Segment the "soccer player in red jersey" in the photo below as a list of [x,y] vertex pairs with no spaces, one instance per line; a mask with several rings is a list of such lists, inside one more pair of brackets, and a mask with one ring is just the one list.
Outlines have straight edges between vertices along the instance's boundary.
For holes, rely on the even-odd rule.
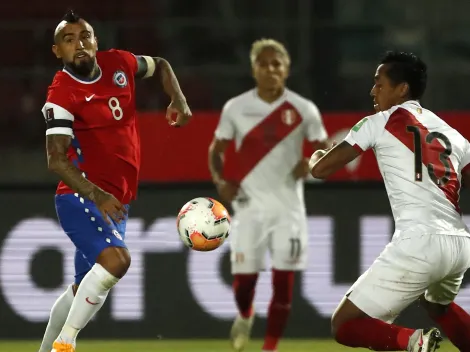
[[[60,224],[76,247],[75,264],[75,282],[58,299],[54,305],[41,347],[39,352],[74,352],[77,334],[83,329],[103,304],[110,290],[126,273],[130,265],[131,259],[124,240],[129,203],[136,198],[140,161],[140,146],[138,124],[135,106],[135,79],[151,77],[156,73],[160,75],[165,92],[172,98],[167,111],[167,118],[173,127],[185,125],[191,117],[191,113],[170,64],[162,58],[145,56],[136,56],[128,52],[119,50],[97,51],[98,45],[92,26],[70,10],[56,28],[52,50],[57,57],[63,61],[64,67],[62,71],[57,72],[49,88],[46,102],[42,110],[46,121],[46,139],[48,167],[61,178],[55,197],[56,210]],[[176,112],[176,121],[171,119]]]

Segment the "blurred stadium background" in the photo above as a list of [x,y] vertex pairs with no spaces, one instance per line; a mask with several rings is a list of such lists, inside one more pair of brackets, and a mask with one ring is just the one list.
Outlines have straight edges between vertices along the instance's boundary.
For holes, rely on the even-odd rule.
[[[56,223],[53,197],[56,179],[47,172],[44,148],[44,122],[40,112],[48,85],[59,65],[50,51],[53,30],[67,8],[72,7],[95,27],[101,49],[118,48],[168,59],[175,69],[194,114],[194,120],[184,129],[170,129],[161,115],[168,103],[157,79],[138,82],[137,95],[142,131],[143,162],[140,198],[132,208],[128,237],[134,260],[129,274],[118,286],[91,325],[81,333],[83,351],[228,351],[228,343],[216,341],[227,337],[235,307],[231,294],[227,245],[212,253],[191,253],[182,247],[175,230],[175,214],[185,202],[195,196],[215,196],[207,168],[206,153],[223,102],[252,87],[248,53],[252,42],[261,37],[272,37],[285,43],[293,58],[293,67],[289,87],[312,100],[320,107],[329,134],[339,140],[357,120],[373,110],[369,94],[377,61],[386,49],[398,49],[416,52],[428,63],[430,80],[423,104],[439,113],[465,135],[470,135],[468,87],[470,72],[470,2],[465,0],[190,0],[115,0],[47,1],[24,0],[0,2],[0,22],[4,50],[0,58],[0,161],[0,202],[2,209],[0,228],[0,351],[35,351],[46,324],[50,307],[72,278],[72,247]],[[294,307],[286,334],[291,339],[280,345],[282,351],[343,351],[327,340],[311,341],[329,338],[329,318],[335,306],[349,286],[379,253],[393,232],[391,213],[373,155],[369,152],[327,181],[321,183],[310,180],[306,191],[309,217],[310,245],[310,263],[307,272],[298,275]],[[265,310],[270,298],[270,274],[264,272],[256,299],[259,321],[253,333],[260,338],[264,331]],[[421,326],[430,324],[419,307],[412,306],[399,320],[406,325]],[[466,282],[458,302],[470,310],[470,287]],[[461,198],[464,214],[470,207],[470,198],[464,191]],[[106,340],[127,339],[125,343],[93,342],[94,339]],[[254,342],[249,351],[260,350],[260,342]],[[454,351],[446,344],[442,351]],[[19,340],[15,345],[6,340]]]

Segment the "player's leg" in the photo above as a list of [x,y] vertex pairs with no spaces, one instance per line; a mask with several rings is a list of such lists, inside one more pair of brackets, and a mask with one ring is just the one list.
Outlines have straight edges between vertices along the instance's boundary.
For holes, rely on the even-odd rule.
[[460,288],[465,272],[470,266],[470,239],[465,237],[447,236],[441,240],[449,243],[453,248],[449,253],[453,253],[461,260],[457,260],[457,266],[455,260],[449,260],[454,266],[453,272],[442,280],[429,287],[424,296],[421,296],[420,303],[427,311],[430,317],[440,326],[447,337],[460,351],[466,352],[470,352],[470,315],[454,302]]
[[426,309],[429,315],[440,327],[449,340],[462,352],[470,352],[470,315],[454,302],[447,304],[440,304],[427,301],[424,296],[423,296],[419,303]]
[[49,319],[44,335],[39,351],[40,352],[50,352],[52,348],[53,343],[59,334],[65,322],[67,317],[74,298],[74,293],[76,290],[74,292],[74,285],[69,285],[66,290],[56,301],[53,306],[51,310]]
[[440,340],[439,331],[435,328],[426,330],[405,328],[391,323],[403,309],[420,297],[431,281],[435,268],[439,266],[441,257],[437,252],[435,256],[429,256],[429,236],[423,237],[415,234],[415,238],[408,238],[394,239],[385,249],[367,272],[363,274],[353,286],[339,305],[332,318],[332,333],[337,342],[350,347],[363,347],[378,351],[406,350],[411,351],[434,351]]
[[278,343],[284,332],[287,322],[290,313],[293,293],[294,279],[294,271],[288,270],[281,270],[274,268],[272,270],[272,281],[273,293],[268,310],[266,330],[263,346],[263,351],[276,351]]
[[272,281],[273,293],[268,311],[267,323],[263,347],[263,351],[276,351],[278,343],[284,332],[291,309],[293,294],[294,281],[295,271],[305,270],[307,261],[308,239],[306,224],[306,218],[287,220],[284,215],[270,222],[272,268]]
[[125,274],[130,264],[130,256],[124,243],[125,227],[126,220],[119,224],[113,223],[109,226],[104,220],[94,203],[79,198],[73,195],[56,196],[56,206],[59,219],[64,230],[76,246],[83,254],[92,267],[82,280],[77,291],[65,323],[53,347],[59,352],[74,346],[76,337],[81,329],[83,329],[103,304],[110,290]]
[[[115,247],[108,247],[102,251],[93,267],[85,276],[78,289],[66,321],[58,337],[58,341],[74,344],[78,334],[88,323],[104,303],[111,288],[124,276],[126,269],[116,269],[118,266],[117,262],[122,261],[122,266],[129,266],[130,262],[130,257],[127,251],[119,250]],[[110,263],[112,265],[105,265]]]
[[[412,346],[415,339],[422,337],[427,339],[431,338],[431,335],[436,333],[435,330],[419,330],[411,329],[385,322],[380,319],[371,317],[359,308],[346,297],[345,297],[338,307],[333,316],[332,321],[332,333],[336,341],[341,344],[350,347],[361,347],[370,349],[376,351],[390,351],[405,350],[414,351]],[[433,351],[433,349],[426,349],[425,351]]]
[[233,288],[238,311],[238,313],[232,325],[230,336],[233,348],[237,351],[241,351],[244,349],[250,338],[255,316],[254,312],[253,301],[255,292],[255,288],[258,277],[258,273],[244,273],[242,274],[234,274]]
[[53,306],[43,339],[39,352],[50,352],[52,348],[53,343],[61,331],[64,325],[68,315],[75,295],[81,282],[86,274],[91,270],[93,264],[90,264],[83,253],[77,249],[75,255],[75,279],[74,284],[70,285],[67,289],[58,299]]
[[254,320],[254,315],[253,302],[258,274],[264,267],[264,256],[267,247],[266,236],[263,237],[261,221],[252,215],[255,213],[245,211],[238,214],[233,218],[230,240],[231,252],[231,260],[232,274],[234,278],[233,287],[236,304],[239,312],[232,326],[230,334],[233,348],[237,351],[243,350],[249,340]]

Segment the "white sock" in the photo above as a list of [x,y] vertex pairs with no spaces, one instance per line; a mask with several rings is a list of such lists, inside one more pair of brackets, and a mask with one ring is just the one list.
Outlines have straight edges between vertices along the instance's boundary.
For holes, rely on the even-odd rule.
[[408,350],[411,351],[412,351],[414,346],[420,337],[422,332],[422,329],[417,329],[411,336],[408,343]]
[[75,345],[75,340],[80,330],[84,328],[95,314],[103,305],[110,290],[119,280],[111,274],[99,264],[95,264],[82,281],[77,291],[76,295],[65,323],[57,339],[58,340]]
[[72,286],[71,284],[67,289],[56,301],[52,307],[48,324],[40,347],[39,352],[50,352],[54,341],[57,337],[61,330],[65,322],[67,317],[74,298]]

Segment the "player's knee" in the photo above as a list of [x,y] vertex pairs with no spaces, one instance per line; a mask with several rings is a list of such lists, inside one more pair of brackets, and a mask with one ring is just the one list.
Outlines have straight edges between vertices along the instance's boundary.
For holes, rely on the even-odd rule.
[[[345,329],[342,330],[343,325],[353,320],[362,318],[367,317],[366,313],[361,310],[353,303],[346,297],[345,297],[339,305],[335,312],[333,314],[331,320],[331,331],[332,335],[336,342],[344,345],[344,333]],[[341,334],[341,329],[343,332]]]
[[344,344],[345,343],[344,338],[344,334],[340,333],[341,328],[343,324],[344,324],[348,321],[342,317],[334,314],[331,320],[331,334],[333,338],[336,342],[340,344]]
[[131,264],[131,257],[129,252],[126,248],[118,247],[109,247],[104,249],[98,257],[96,262],[98,263],[110,273],[110,274],[119,279],[123,277],[127,272]]
[[430,302],[425,299],[424,295],[423,294],[420,298],[420,304],[427,312],[429,316],[433,319],[437,318],[445,314],[447,310],[448,306],[449,305],[443,305],[435,303]]
[[336,342],[341,343],[338,339],[338,335],[337,333],[339,329],[339,328],[343,322],[340,317],[338,319],[338,314],[334,313],[331,319],[331,334],[333,338],[334,338]]
[[338,342],[341,342],[337,340],[337,333],[339,329],[340,326],[346,321],[346,317],[343,313],[343,306],[345,302],[345,300],[343,300],[334,312],[331,318],[331,323],[330,321],[331,327],[331,333],[333,338]]

